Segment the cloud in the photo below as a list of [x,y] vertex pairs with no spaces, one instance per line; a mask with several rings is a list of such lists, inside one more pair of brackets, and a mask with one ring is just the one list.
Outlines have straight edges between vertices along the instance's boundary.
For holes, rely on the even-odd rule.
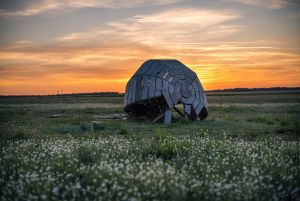
[[288,18],[293,20],[294,19],[300,18],[300,11],[292,13],[291,12],[288,16]]
[[8,10],[0,9],[0,16],[4,17],[19,16],[29,16],[39,14],[47,11],[54,10],[62,10],[60,9],[69,10],[74,10],[82,8],[108,8],[112,9],[123,8],[127,8],[139,6],[159,5],[175,3],[180,0],[159,0],[155,1],[147,0],[131,0],[133,1],[127,0],[84,0],[86,1],[78,0],[45,0],[43,1],[36,1],[28,3],[23,9],[17,10]]
[[215,38],[220,38],[242,30],[243,26],[226,24],[223,24],[240,17],[240,16],[237,12],[226,10],[213,10],[189,8],[183,8],[179,9],[167,10],[154,13],[150,15],[136,15],[127,19],[110,22],[102,27],[93,29],[86,32],[74,33],[61,37],[57,40],[64,42],[70,42],[80,44],[86,43],[89,41],[107,43],[109,40],[114,41],[128,41],[148,45],[152,45],[173,42],[174,40],[183,42],[187,42],[191,41],[195,42]]
[[299,85],[300,67],[299,69],[300,55],[298,46],[294,48],[296,43],[290,39],[273,40],[269,38],[265,40],[238,41],[233,34],[238,33],[243,33],[244,25],[235,24],[235,20],[241,17],[240,13],[230,10],[218,10],[187,8],[179,8],[171,10],[166,10],[141,15],[137,15],[124,19],[108,22],[104,25],[87,31],[68,34],[43,44],[32,41],[20,41],[1,47],[0,56],[0,94],[26,93],[31,94],[46,94],[60,90],[67,92],[116,91],[123,91],[127,81],[131,76],[144,61],[151,58],[176,58],[190,67],[197,73],[206,89],[211,89],[231,87],[288,86],[294,86]]
[[288,1],[284,0],[225,0],[223,1],[228,1],[240,3],[247,5],[251,5],[260,6],[270,9],[278,9],[290,5],[290,3]]

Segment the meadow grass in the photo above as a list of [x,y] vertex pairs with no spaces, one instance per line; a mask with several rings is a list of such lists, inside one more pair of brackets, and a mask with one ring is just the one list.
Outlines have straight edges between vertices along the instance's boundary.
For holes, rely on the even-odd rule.
[[122,113],[122,97],[73,96],[69,97],[0,97],[0,200],[7,200],[300,200],[300,160],[299,147],[300,127],[299,123],[300,105],[300,94],[260,93],[256,94],[250,93],[208,94],[209,116],[205,121],[191,122],[176,115],[172,125],[153,124],[148,119],[105,120],[96,118],[102,114]]

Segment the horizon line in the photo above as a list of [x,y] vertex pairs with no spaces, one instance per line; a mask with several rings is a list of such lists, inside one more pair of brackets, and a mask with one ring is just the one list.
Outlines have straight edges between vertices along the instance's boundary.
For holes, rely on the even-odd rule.
[[[58,90],[57,93],[49,94],[8,94],[4,95],[0,94],[0,97],[5,97],[9,96],[13,97],[18,96],[49,96],[74,95],[78,95],[83,94],[81,95],[88,94],[112,94],[121,95],[125,94],[125,92],[111,91],[103,91],[85,92],[77,92],[71,93],[73,92],[67,93],[63,93],[63,91],[62,90],[60,94]],[[288,89],[300,90],[300,86],[289,87],[283,86],[279,86],[275,87],[244,87],[226,88],[220,89],[206,90],[203,91],[207,92],[223,92],[221,91],[228,92],[244,92],[242,91],[233,91],[236,90],[246,90],[244,91],[251,90],[275,90],[290,90]]]

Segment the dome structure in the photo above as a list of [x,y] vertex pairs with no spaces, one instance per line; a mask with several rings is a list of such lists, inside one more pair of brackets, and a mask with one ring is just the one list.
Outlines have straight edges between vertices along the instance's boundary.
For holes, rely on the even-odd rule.
[[[197,76],[193,71],[177,60],[154,59],[144,62],[141,66],[128,82],[126,88],[124,104],[124,108],[125,112],[134,117],[145,116],[153,120],[153,122],[163,119],[166,124],[170,123],[172,118],[172,111],[174,110],[182,116],[186,116],[191,120],[203,119],[207,117],[208,113],[208,106],[205,92]],[[183,104],[183,108],[184,114],[174,106],[178,104]]]

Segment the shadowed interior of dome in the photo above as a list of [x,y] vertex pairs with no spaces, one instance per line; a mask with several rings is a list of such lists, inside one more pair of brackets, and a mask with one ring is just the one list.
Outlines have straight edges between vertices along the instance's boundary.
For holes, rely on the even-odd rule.
[[[168,108],[168,107],[167,103],[164,97],[165,96],[157,96],[159,97],[154,97],[146,100],[140,101],[138,101],[126,106],[124,109],[126,113],[127,113],[133,117],[147,117],[151,119],[152,119],[153,124],[154,123],[163,119],[165,112],[169,110],[171,112],[173,111]],[[199,115],[196,115],[194,109],[191,109],[191,114],[186,115],[190,120],[194,120],[198,119],[202,120],[206,118],[208,114],[207,108],[203,106]],[[175,107],[173,108],[180,116],[184,117],[185,115],[179,110]],[[180,102],[176,105],[183,104],[183,108],[186,105]]]
[[201,120],[205,119],[208,115],[208,111],[206,107],[204,105],[199,115],[198,116],[200,117],[200,121]]
[[129,115],[138,117],[145,116],[150,118],[154,118],[161,114],[165,112],[167,105],[167,104],[163,96],[158,96],[160,97],[153,97],[153,98],[141,101],[138,101],[126,106],[124,109]]

